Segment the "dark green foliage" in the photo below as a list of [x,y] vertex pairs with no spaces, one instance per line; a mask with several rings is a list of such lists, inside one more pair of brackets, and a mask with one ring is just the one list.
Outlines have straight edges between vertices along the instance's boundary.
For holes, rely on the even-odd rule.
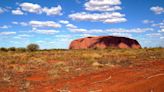
[[16,51],[16,48],[15,47],[11,47],[7,49],[10,51]]
[[16,48],[16,51],[19,52],[25,52],[26,50],[26,48]]
[[9,50],[6,48],[2,47],[1,46],[0,51],[4,51],[7,52]]
[[34,43],[30,44],[27,46],[27,50],[30,51],[35,51],[39,50],[39,45],[37,44],[32,44]]

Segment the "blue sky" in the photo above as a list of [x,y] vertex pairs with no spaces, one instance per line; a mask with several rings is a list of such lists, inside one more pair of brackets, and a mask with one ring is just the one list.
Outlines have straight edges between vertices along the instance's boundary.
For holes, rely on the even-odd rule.
[[90,36],[110,35],[127,37],[137,39],[142,46],[143,47],[149,47],[164,46],[164,0],[1,0],[0,3],[0,47],[25,47],[31,43],[35,43],[39,44],[41,48],[68,48],[70,42],[75,39]]

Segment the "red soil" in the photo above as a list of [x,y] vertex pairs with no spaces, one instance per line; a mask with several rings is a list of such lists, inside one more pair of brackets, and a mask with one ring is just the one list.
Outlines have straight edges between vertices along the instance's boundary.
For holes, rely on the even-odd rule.
[[[44,77],[45,73],[41,73],[39,77],[38,73],[33,76],[26,79],[26,80],[34,82],[36,82],[36,83],[35,87],[29,89],[28,92],[164,92],[164,62],[162,61],[155,61],[153,62],[149,62],[141,64],[131,67],[120,67],[114,68],[99,72],[92,73],[90,74],[86,74],[79,76],[72,77],[71,79],[58,79],[52,82],[51,82],[50,78],[46,77]],[[7,91],[2,91],[2,89],[1,88],[1,92],[17,92],[18,91],[14,91],[14,87],[12,91],[8,89]]]
[[27,80],[32,81],[41,81],[45,80],[46,77],[37,75],[32,76],[25,79]]
[[[164,90],[164,62],[160,61],[161,62],[152,62],[146,63],[142,65],[133,67],[126,67],[111,69],[104,71],[96,73],[88,74],[89,75],[84,75],[72,78],[73,79],[66,80],[62,79],[58,80],[53,84],[49,85],[39,86],[34,90],[31,91],[36,92],[36,91],[43,92],[90,92],[88,91],[97,92],[163,92]],[[60,91],[62,90],[68,90],[66,91]]]

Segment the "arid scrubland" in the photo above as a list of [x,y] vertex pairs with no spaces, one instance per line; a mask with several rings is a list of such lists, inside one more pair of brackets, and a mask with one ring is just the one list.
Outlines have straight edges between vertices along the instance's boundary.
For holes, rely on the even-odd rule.
[[105,70],[117,67],[131,67],[142,64],[142,63],[147,62],[155,61],[157,62],[163,60],[164,60],[164,49],[162,48],[146,48],[144,49],[101,49],[93,50],[95,49],[81,50],[50,50],[28,51],[1,51],[0,54],[0,88],[9,88],[14,86],[18,87],[20,91],[25,90],[26,90],[30,87],[35,87],[35,83],[28,81],[30,80],[34,80],[48,82],[55,82],[55,80],[60,79],[68,79],[74,76],[79,76],[83,74],[87,74]]

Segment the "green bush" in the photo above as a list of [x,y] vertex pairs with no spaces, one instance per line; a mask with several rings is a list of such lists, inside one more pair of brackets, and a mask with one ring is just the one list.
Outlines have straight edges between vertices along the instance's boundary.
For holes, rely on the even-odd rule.
[[26,48],[16,48],[16,51],[19,52],[25,52],[26,50]]
[[39,45],[35,44],[30,44],[27,46],[27,50],[30,51],[35,51],[39,50]]
[[7,49],[10,51],[16,51],[16,48],[15,47],[11,47]]
[[4,51],[7,52],[9,50],[6,48],[2,47],[1,46],[0,51]]

